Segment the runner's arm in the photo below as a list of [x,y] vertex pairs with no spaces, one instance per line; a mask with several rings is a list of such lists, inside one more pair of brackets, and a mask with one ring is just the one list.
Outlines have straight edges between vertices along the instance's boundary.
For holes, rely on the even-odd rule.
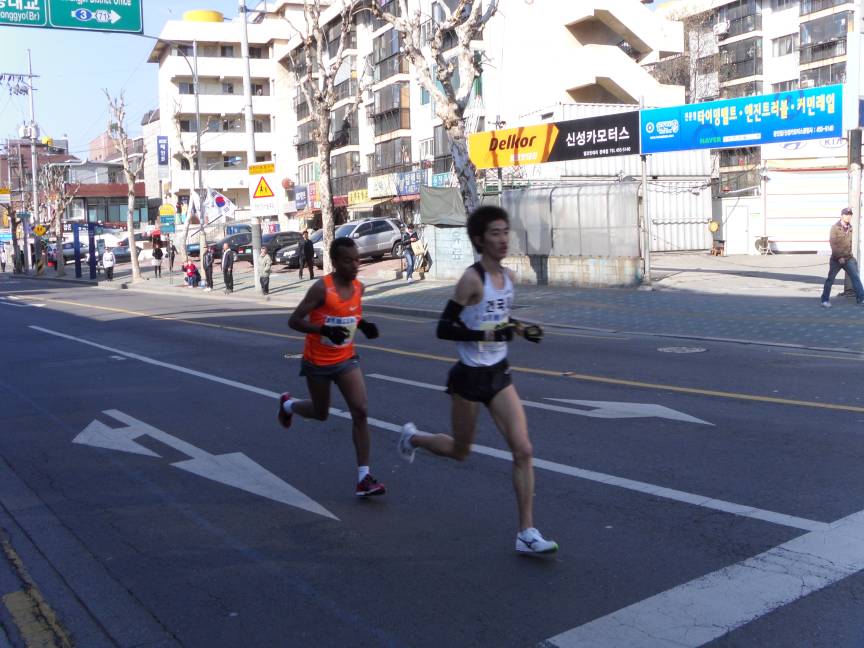
[[321,327],[310,323],[307,318],[310,313],[315,309],[323,305],[325,300],[325,291],[323,280],[319,279],[310,287],[303,299],[298,305],[290,317],[288,323],[289,328],[302,333],[306,333],[321,334]]
[[486,332],[469,329],[460,318],[461,313],[466,305],[477,303],[482,296],[482,290],[483,286],[479,276],[475,270],[469,269],[463,275],[457,284],[453,298],[449,300],[439,318],[436,334],[439,339],[444,339],[460,341],[482,341],[487,340]]

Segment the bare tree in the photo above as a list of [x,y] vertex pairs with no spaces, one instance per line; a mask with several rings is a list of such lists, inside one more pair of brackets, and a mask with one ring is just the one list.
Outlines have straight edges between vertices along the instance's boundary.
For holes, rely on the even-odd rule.
[[[328,250],[334,237],[335,225],[333,211],[330,155],[334,142],[331,138],[331,123],[334,105],[339,101],[335,87],[335,82],[343,65],[351,64],[344,52],[348,45],[355,12],[361,3],[357,0],[343,0],[339,16],[339,41],[335,52],[331,55],[328,46],[326,27],[321,21],[322,5],[321,0],[304,0],[304,16],[305,28],[301,30],[288,21],[301,40],[301,45],[289,54],[289,60],[298,86],[308,107],[313,125],[311,136],[316,145],[320,171],[318,183],[322,214],[323,240],[324,249]],[[358,83],[353,109],[345,118],[349,119],[359,103],[361,89]],[[324,254],[324,272],[328,274],[332,270],[329,254]],[[302,55],[302,63],[296,59]]]
[[718,91],[719,58],[717,40],[712,28],[715,22],[715,16],[711,11],[694,13],[685,6],[670,13],[666,18],[683,22],[684,28],[685,51],[666,58],[646,67],[656,80],[664,84],[685,86],[686,103],[695,103],[716,98]]
[[[372,2],[371,9],[374,15],[392,25],[399,33],[404,53],[413,66],[418,81],[434,100],[435,111],[448,135],[453,163],[466,213],[478,208],[480,203],[476,179],[476,168],[469,158],[467,141],[466,114],[474,82],[482,73],[482,61],[470,45],[481,36],[483,28],[497,11],[499,0],[488,0],[484,11],[482,0],[458,0],[450,12],[444,3],[440,4],[445,13],[442,21],[435,23],[422,16],[420,0],[398,0],[398,15],[383,11],[377,2]],[[454,34],[456,41],[452,48],[445,49],[445,44],[449,45]],[[458,72],[458,85],[454,84],[454,75]],[[424,34],[430,34],[427,44]],[[428,23],[432,29],[424,29]]]
[[48,163],[39,170],[39,184],[44,198],[44,202],[50,213],[49,229],[53,227],[56,239],[55,270],[57,276],[65,276],[65,260],[62,253],[63,227],[65,211],[74,199],[81,183],[68,183],[67,173],[69,165],[61,163]]
[[134,233],[135,185],[136,176],[143,167],[145,150],[133,160],[129,153],[128,146],[128,132],[126,126],[126,112],[125,99],[122,91],[116,99],[110,95],[108,91],[104,90],[109,105],[108,126],[107,133],[112,142],[121,155],[121,163],[127,186],[127,228],[132,269],[132,277],[134,282],[140,280],[141,276]]

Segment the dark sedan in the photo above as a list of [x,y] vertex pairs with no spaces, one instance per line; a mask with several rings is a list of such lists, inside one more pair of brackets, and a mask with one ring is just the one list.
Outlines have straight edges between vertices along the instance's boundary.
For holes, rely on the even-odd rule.
[[265,247],[272,260],[275,260],[275,255],[279,249],[288,246],[297,244],[302,237],[301,233],[296,231],[287,231],[285,232],[279,232],[264,234],[262,238],[262,247]]
[[[299,245],[292,245],[279,249],[276,253],[274,259],[274,263],[282,264],[290,268],[299,268]],[[318,230],[309,237],[314,246],[315,256],[314,262],[317,268],[323,268],[323,230]]]
[[237,259],[252,260],[252,255],[251,234],[247,232],[242,232],[230,235],[216,242],[209,245],[209,248],[213,254],[215,259],[221,259],[223,251],[223,244],[228,243],[230,249],[235,252]]

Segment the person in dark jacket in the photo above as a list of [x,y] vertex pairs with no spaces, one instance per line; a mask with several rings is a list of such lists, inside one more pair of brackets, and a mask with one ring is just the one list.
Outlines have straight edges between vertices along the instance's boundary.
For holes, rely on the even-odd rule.
[[851,223],[853,212],[852,208],[846,207],[841,212],[840,220],[831,227],[829,238],[832,253],[829,263],[829,273],[824,284],[821,300],[822,307],[830,308],[830,291],[837,274],[842,268],[850,278],[856,295],[856,302],[860,305],[864,304],[864,288],[861,281],[857,262],[853,255],[852,247],[853,243],[853,229]]
[[173,272],[173,267],[177,250],[173,243],[169,243],[168,252],[169,272]]
[[302,234],[303,238],[298,245],[299,245],[298,255],[299,263],[299,277],[302,281],[304,268],[308,265],[310,279],[314,279],[314,246],[312,242],[309,238],[308,231],[304,231]]
[[212,251],[208,245],[202,259],[202,264],[204,268],[205,275],[206,291],[212,291],[213,287],[213,272],[214,256]]
[[230,248],[228,243],[223,243],[222,266],[223,278],[225,285],[225,294],[229,294],[233,292],[233,275],[234,253]]
[[412,277],[415,266],[416,260],[412,244],[418,241],[418,237],[414,230],[413,225],[408,224],[402,235],[401,243],[403,255],[406,265],[406,272],[405,274],[407,283],[412,283]]

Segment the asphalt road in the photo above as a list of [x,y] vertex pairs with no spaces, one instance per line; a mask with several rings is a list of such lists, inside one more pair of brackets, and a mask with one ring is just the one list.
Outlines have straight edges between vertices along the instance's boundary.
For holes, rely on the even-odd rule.
[[[389,487],[387,496],[359,502],[353,493],[356,474],[344,404],[334,390],[335,415],[323,423],[298,420],[288,432],[277,426],[275,395],[284,390],[305,394],[298,370],[303,339],[286,328],[288,311],[236,302],[191,302],[183,298],[0,280],[0,519],[7,559],[14,554],[16,575],[0,568],[1,595],[26,576],[55,616],[54,633],[69,633],[75,646],[658,646],[861,646],[864,642],[864,521],[864,412],[859,379],[862,357],[730,344],[551,330],[539,347],[519,340],[510,346],[514,380],[526,405],[537,467],[536,526],[562,546],[559,554],[538,560],[514,554],[516,523],[506,445],[483,414],[473,455],[462,464],[420,453],[410,466],[394,452],[398,426],[410,419],[426,432],[448,431],[449,402],[441,387],[455,350],[435,337],[433,320],[367,313],[381,327],[381,339],[359,342],[373,422],[373,473]],[[37,624],[23,624],[8,603],[0,615],[11,645],[24,645]]]

